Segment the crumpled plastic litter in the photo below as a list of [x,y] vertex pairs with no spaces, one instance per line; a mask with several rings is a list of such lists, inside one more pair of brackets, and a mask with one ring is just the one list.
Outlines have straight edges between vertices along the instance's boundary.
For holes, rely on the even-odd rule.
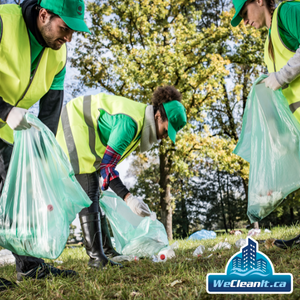
[[284,96],[281,88],[276,91],[266,87],[264,83],[259,83],[268,75],[261,75],[255,82],[249,94],[246,104],[243,120],[242,131],[237,145],[233,152],[241,157],[250,163],[248,208],[247,213],[251,222],[258,222],[271,213],[284,199],[287,195],[300,188],[300,175],[299,171],[300,167],[300,124],[290,110],[288,102]]
[[199,245],[195,250],[193,253],[193,256],[198,256],[203,254],[205,250],[205,247],[203,245]]
[[219,243],[215,245],[212,249],[212,251],[226,249],[231,249],[231,244],[230,244],[227,242],[219,242]]
[[12,253],[12,252],[6,249],[4,249],[0,251],[0,266],[2,266],[10,264],[14,264],[15,262],[15,258]]
[[54,262],[58,264],[62,264],[64,262],[61,260],[54,260]]
[[208,239],[212,239],[216,238],[217,235],[216,234],[214,231],[210,231],[203,229],[201,230],[196,232],[189,236],[188,240],[197,240]]
[[171,246],[170,244],[171,249],[175,250],[179,248],[179,244],[177,240],[176,242],[174,242]]
[[242,247],[247,245],[247,239],[239,239],[239,240],[235,242],[235,246],[240,249]]
[[112,229],[117,251],[118,252],[123,255],[133,255],[139,257],[145,257],[155,255],[159,253],[162,250],[170,249],[166,231],[162,223],[155,219],[154,221],[149,217],[141,217],[132,212],[132,211],[121,198],[114,193],[109,191],[103,191],[100,200],[100,206],[104,211],[108,219]]
[[248,232],[247,236],[256,236],[260,235],[261,231],[261,229],[252,229]]
[[238,230],[231,230],[229,233],[232,235],[238,235],[242,234],[242,231]]
[[137,256],[131,255],[121,255],[113,257],[113,261],[116,262],[131,261],[139,261],[139,258]]

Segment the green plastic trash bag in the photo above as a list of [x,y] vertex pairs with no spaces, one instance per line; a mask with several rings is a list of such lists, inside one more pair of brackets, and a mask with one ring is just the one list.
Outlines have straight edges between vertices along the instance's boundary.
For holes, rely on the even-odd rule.
[[259,82],[267,76],[263,75],[255,81],[247,100],[243,121],[242,131],[237,145],[233,152],[246,160],[250,163],[250,167],[248,197],[248,209],[247,213],[251,222],[259,221],[271,213],[283,200],[287,195],[300,188],[300,151],[299,147],[300,135],[300,125],[290,110],[288,103],[281,90],[274,91],[265,87],[265,84]]
[[53,259],[57,258],[64,249],[69,233],[69,225],[81,209],[89,206],[91,202],[75,178],[74,173],[68,159],[57,142],[54,135],[44,124],[31,114],[26,114],[27,121],[33,126],[28,130],[14,131],[14,147],[6,179],[0,201],[0,245],[16,254]]
[[101,196],[100,201],[100,206],[104,211],[110,223],[116,243],[116,250],[123,255],[133,255],[140,257],[150,256],[158,253],[162,249],[169,246],[167,235],[163,224],[156,219],[156,217],[141,217],[132,212],[131,210],[122,199],[112,192],[104,191]]

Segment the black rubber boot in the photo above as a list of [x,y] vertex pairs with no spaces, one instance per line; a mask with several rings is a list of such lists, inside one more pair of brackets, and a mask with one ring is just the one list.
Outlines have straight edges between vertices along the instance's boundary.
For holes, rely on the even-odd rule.
[[286,249],[291,248],[294,246],[299,246],[300,244],[300,235],[299,235],[294,238],[289,240],[276,240],[274,241],[274,245],[275,245],[280,248],[282,249]]
[[113,257],[120,256],[120,254],[114,249],[112,244],[109,230],[105,214],[103,217],[101,214],[101,227],[102,233],[103,249],[106,256],[110,258]]
[[56,276],[67,277],[77,276],[78,275],[76,271],[70,270],[62,270],[45,263],[42,263],[26,272],[17,272],[17,279],[20,283],[23,279],[43,279],[47,278],[51,276],[56,277]]
[[12,288],[16,286],[16,284],[3,278],[0,278],[0,291],[2,291]]
[[101,234],[100,211],[95,213],[90,213],[82,214],[81,212],[80,221],[82,229],[85,248],[87,253],[90,258],[88,265],[95,268],[102,268],[109,264],[112,266],[123,267],[122,265],[114,262],[108,259],[105,255],[103,251]]

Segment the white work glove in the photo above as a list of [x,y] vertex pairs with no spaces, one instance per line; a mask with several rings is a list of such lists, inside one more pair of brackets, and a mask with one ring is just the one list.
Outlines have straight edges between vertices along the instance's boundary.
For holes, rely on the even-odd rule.
[[282,86],[278,81],[276,77],[275,72],[274,73],[270,73],[267,78],[266,78],[263,80],[262,81],[263,84],[264,82],[266,87],[271,89],[275,91],[282,87]]
[[141,200],[140,200],[132,195],[131,193],[127,199],[126,197],[126,203],[133,212],[137,215],[141,217],[151,216],[150,215],[151,213],[147,205]]
[[31,126],[27,121],[25,117],[25,115],[27,112],[27,110],[22,108],[17,107],[13,107],[8,116],[6,120],[6,122],[12,130],[22,130],[30,128]]

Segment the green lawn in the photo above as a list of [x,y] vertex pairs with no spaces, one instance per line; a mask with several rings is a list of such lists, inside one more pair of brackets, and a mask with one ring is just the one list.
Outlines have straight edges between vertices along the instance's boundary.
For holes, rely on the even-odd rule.
[[[237,236],[227,235],[218,236],[215,240],[195,241],[179,240],[179,249],[175,250],[176,257],[164,263],[154,263],[148,259],[144,259],[137,262],[127,262],[121,270],[113,268],[98,271],[87,267],[88,258],[83,247],[72,249],[66,249],[58,259],[63,261],[63,265],[53,262],[55,266],[76,270],[80,275],[75,278],[53,278],[46,280],[28,280],[21,283],[14,289],[6,291],[0,293],[0,299],[81,299],[170,299],[300,299],[300,286],[299,263],[300,248],[285,251],[274,247],[266,249],[263,244],[259,244],[259,250],[266,254],[273,263],[276,273],[292,273],[294,277],[294,293],[289,295],[209,295],[206,291],[206,274],[211,273],[223,273],[229,258],[239,250],[233,246],[230,250],[216,250],[210,258],[206,258],[210,253],[207,249],[202,257],[193,257],[192,253],[197,246],[201,244],[208,248],[225,239],[232,245],[240,238],[245,238],[246,234]],[[300,231],[300,226],[273,229],[271,234],[264,233],[255,239],[280,238],[295,237]],[[7,266],[1,268],[0,276],[12,280],[16,280],[15,266]],[[171,283],[176,280],[181,281],[172,287]]]

